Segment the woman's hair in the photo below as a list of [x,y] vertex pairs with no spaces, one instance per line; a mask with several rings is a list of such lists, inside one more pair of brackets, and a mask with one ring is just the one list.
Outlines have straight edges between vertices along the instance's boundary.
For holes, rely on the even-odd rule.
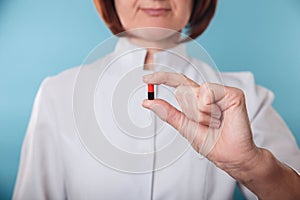
[[[195,39],[205,31],[214,15],[217,3],[217,0],[194,0],[192,13],[186,28],[187,28],[187,33],[190,38]],[[94,0],[95,5],[99,13],[113,34],[118,34],[125,31],[120,21],[114,4],[114,0]]]

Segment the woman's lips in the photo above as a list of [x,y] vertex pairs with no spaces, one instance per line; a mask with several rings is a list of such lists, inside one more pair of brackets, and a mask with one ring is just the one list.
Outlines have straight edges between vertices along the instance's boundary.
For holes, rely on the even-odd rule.
[[151,16],[159,16],[164,15],[171,11],[171,9],[165,8],[141,8],[142,11]]

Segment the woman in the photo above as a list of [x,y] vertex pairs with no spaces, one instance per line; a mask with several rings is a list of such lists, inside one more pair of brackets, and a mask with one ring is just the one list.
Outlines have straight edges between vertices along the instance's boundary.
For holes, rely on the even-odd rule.
[[[157,199],[231,199],[236,181],[243,185],[242,189],[247,198],[252,199],[256,196],[262,199],[299,199],[300,178],[296,171],[300,171],[300,152],[290,132],[282,120],[271,106],[273,97],[271,92],[255,85],[252,75],[248,73],[221,74],[222,78],[227,86],[211,83],[216,72],[206,66],[202,66],[203,73],[207,75],[206,84],[187,67],[181,68],[184,63],[174,62],[179,65],[175,72],[183,72],[186,76],[172,72],[159,72],[142,77],[146,84],[164,84],[176,88],[175,94],[182,110],[182,113],[168,103],[169,99],[144,100],[143,106],[153,111],[162,119],[174,127],[191,143],[193,148],[184,153],[182,157],[171,165],[155,172],[134,174],[117,171],[100,164],[86,151],[76,133],[76,125],[73,119],[72,94],[80,69],[76,68],[64,72],[54,77],[47,78],[42,84],[37,95],[22,151],[22,157],[13,199]],[[194,1],[170,0],[153,1],[137,0],[117,0],[113,1],[95,0],[96,6],[102,17],[114,34],[139,28],[150,27],[164,28],[179,31],[188,25],[190,38],[196,38],[204,31],[213,15],[216,4],[215,0]],[[156,48],[147,48],[143,52],[126,56],[118,64],[120,72],[125,65],[131,66],[136,62],[145,64],[145,69],[153,69],[152,63],[170,64],[176,59]],[[133,33],[127,40],[121,39],[116,48],[116,52],[123,52],[139,46],[151,46],[160,48],[165,40],[166,33],[155,32],[143,31]],[[183,50],[167,43],[164,47],[173,49],[177,52]],[[122,138],[120,144],[136,146]],[[168,39],[179,38],[168,31]],[[200,61],[193,60],[190,62],[202,65]],[[208,159],[198,159],[199,154],[204,156]],[[115,136],[117,141],[122,136]]]

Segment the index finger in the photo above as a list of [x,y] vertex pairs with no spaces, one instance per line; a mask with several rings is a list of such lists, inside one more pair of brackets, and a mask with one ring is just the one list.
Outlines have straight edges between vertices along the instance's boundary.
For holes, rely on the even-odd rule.
[[173,87],[175,87],[175,88],[181,85],[185,85],[198,86],[198,84],[184,75],[185,74],[170,72],[156,72],[151,74],[143,76],[143,81],[148,84],[153,84],[157,85],[162,84]]

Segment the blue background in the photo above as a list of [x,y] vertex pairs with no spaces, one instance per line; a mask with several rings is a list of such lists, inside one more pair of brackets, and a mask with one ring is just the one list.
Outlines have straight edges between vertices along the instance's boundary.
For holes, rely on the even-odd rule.
[[[65,69],[79,65],[92,48],[111,35],[98,16],[91,0],[62,1],[58,0],[0,0],[0,65],[1,69],[0,80],[0,188],[0,199],[10,199],[12,194],[18,166],[21,145],[29,119],[34,98],[40,83],[47,76],[55,74]],[[208,51],[222,71],[252,71],[256,78],[256,82],[273,90],[276,96],[274,106],[284,118],[296,137],[299,145],[300,139],[300,112],[299,104],[300,94],[299,90],[300,82],[300,0],[254,0],[250,1],[232,0],[220,1],[215,18],[208,29],[198,40]],[[237,193],[235,199],[241,199]]]

